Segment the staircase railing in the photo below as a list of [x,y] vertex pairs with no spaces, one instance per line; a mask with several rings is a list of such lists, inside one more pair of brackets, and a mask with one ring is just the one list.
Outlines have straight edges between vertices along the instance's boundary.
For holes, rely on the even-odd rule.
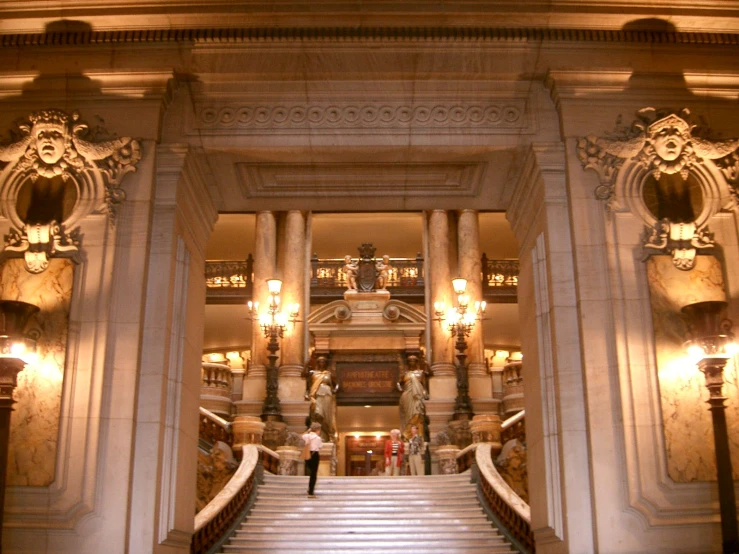
[[199,441],[201,446],[210,448],[218,441],[224,442],[232,447],[231,423],[227,421],[206,409],[200,406],[199,411]]
[[[257,445],[244,445],[242,449],[243,454],[241,463],[234,475],[222,490],[195,517],[195,526],[191,544],[191,554],[212,554],[218,550],[242,520],[255,500],[257,485],[261,477],[260,470],[262,466],[259,462],[262,458],[262,447]],[[279,456],[274,453],[270,455]]]
[[479,487],[481,499],[485,510],[504,534],[510,539],[514,546],[522,552],[528,554],[535,554],[535,544],[531,527],[530,506],[515,493],[498,472],[493,463],[490,443],[477,443],[475,462],[479,472]]

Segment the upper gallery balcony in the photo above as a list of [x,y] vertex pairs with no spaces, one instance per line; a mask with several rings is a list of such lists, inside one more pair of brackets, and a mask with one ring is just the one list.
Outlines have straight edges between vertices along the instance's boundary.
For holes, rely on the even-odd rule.
[[[254,261],[251,254],[244,260],[230,260],[206,261],[207,304],[243,304],[252,299],[253,271]],[[425,294],[425,271],[423,258],[420,253],[414,258],[390,258],[391,269],[388,274],[387,289],[393,298],[411,303],[423,303]],[[484,253],[482,257],[483,278],[482,287],[484,300],[490,303],[517,303],[517,282],[519,270],[518,259],[488,259]],[[345,263],[343,258],[319,258],[315,253],[310,261],[310,299],[312,304],[320,304],[342,299],[347,286],[343,267]]]

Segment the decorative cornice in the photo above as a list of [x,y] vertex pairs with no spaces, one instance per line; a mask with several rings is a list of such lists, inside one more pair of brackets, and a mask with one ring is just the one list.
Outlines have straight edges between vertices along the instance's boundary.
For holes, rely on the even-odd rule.
[[321,43],[346,42],[445,42],[470,43],[495,42],[602,42],[613,43],[715,45],[739,45],[739,33],[703,33],[639,30],[608,30],[588,29],[461,27],[311,27],[271,28],[262,27],[246,28],[154,29],[115,31],[80,31],[21,34],[8,34],[0,36],[0,48],[40,46],[57,47],[129,43],[187,43],[219,44],[281,42]]

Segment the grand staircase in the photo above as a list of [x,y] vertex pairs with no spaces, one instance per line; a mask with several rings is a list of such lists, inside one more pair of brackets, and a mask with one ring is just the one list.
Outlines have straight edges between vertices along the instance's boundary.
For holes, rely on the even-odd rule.
[[449,475],[410,477],[319,477],[316,488],[316,498],[307,498],[307,477],[290,477],[265,474],[252,510],[223,547],[223,553],[282,553],[361,554],[398,552],[420,554],[510,553],[515,551],[485,516],[468,475]]

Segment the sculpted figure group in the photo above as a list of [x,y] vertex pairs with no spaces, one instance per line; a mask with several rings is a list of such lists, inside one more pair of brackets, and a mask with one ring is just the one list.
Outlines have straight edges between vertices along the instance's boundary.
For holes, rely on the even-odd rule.
[[[390,264],[390,256],[384,255],[381,260],[377,260],[375,264],[376,277],[375,284],[375,290],[385,290],[388,282],[389,273],[392,268]],[[345,278],[347,290],[357,290],[357,274],[359,270],[359,264],[353,260],[350,255],[346,255],[344,259],[344,264],[342,268]]]

